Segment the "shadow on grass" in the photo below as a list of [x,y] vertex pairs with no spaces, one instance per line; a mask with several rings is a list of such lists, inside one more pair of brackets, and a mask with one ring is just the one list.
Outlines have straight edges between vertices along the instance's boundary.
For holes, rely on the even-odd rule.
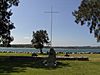
[[69,63],[57,62],[57,66],[55,67],[47,67],[43,65],[45,64],[41,63],[45,60],[34,60],[36,61],[32,60],[18,60],[14,59],[16,60],[11,60],[7,58],[6,59],[4,58],[1,59],[0,57],[0,75],[10,75],[10,73],[17,73],[24,72],[28,69],[26,68],[31,68],[35,69],[33,68],[42,69],[40,68],[47,70],[51,70],[64,67],[70,67]]
[[33,65],[29,66],[32,68],[41,68],[47,70],[53,70],[58,68],[67,67],[71,67],[69,63],[57,62],[57,65],[54,67],[49,67],[44,65],[43,62],[44,61],[39,60],[41,61],[37,61],[31,64]]

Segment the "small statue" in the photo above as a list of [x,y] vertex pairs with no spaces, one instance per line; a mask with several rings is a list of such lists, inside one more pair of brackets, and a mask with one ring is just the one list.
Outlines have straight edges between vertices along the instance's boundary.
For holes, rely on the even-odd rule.
[[49,55],[45,64],[45,66],[53,67],[56,66],[56,53],[53,48],[50,48],[50,50]]

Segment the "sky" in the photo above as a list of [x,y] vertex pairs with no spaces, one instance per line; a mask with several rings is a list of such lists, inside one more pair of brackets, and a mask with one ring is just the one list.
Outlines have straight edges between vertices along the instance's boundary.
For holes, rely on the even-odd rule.
[[100,43],[97,43],[96,38],[95,40],[94,35],[89,33],[89,29],[86,25],[82,26],[79,24],[77,24],[73,21],[75,21],[75,17],[72,14],[73,11],[77,9],[81,2],[81,0],[20,0],[19,6],[17,7],[12,7],[12,10],[13,14],[11,18],[11,20],[15,25],[16,28],[12,30],[12,35],[14,38],[14,42],[13,40],[12,44],[31,44],[32,34],[33,31],[36,31],[41,29],[43,30],[47,30],[49,37],[50,40],[51,21],[51,17],[49,13],[44,13],[50,11],[52,6],[53,11],[59,13],[54,13],[53,16],[53,22],[52,26],[53,30],[52,34],[53,36],[53,46],[100,46]]

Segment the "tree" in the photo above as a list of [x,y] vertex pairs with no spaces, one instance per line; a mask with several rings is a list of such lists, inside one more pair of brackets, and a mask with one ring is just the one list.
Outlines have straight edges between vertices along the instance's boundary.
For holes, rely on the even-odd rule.
[[10,46],[10,42],[14,40],[14,39],[11,35],[11,30],[15,28],[14,23],[13,24],[10,20],[10,16],[14,13],[12,13],[10,8],[13,6],[18,6],[19,0],[0,0],[0,43],[4,44],[2,45],[4,46],[8,46],[6,47]]
[[44,46],[44,44],[48,44],[49,43],[49,39],[48,34],[46,30],[41,30],[34,32],[33,30],[33,39],[31,40],[32,44],[36,49],[40,49],[40,53],[42,54],[43,53],[42,50]]
[[81,4],[78,8],[78,10],[76,10],[73,12],[72,13],[75,17],[76,18],[75,22],[78,24],[79,23],[81,23],[81,25],[87,24],[88,28],[89,26],[90,32],[90,33],[94,33],[94,36],[97,40],[97,42],[100,42],[100,0],[82,0]]

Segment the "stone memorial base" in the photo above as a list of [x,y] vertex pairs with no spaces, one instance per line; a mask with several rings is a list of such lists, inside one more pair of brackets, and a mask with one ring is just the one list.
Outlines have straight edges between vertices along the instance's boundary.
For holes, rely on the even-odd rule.
[[51,67],[55,67],[57,65],[56,60],[56,53],[53,48],[50,48],[50,50],[47,60],[46,60],[43,62],[45,66]]

